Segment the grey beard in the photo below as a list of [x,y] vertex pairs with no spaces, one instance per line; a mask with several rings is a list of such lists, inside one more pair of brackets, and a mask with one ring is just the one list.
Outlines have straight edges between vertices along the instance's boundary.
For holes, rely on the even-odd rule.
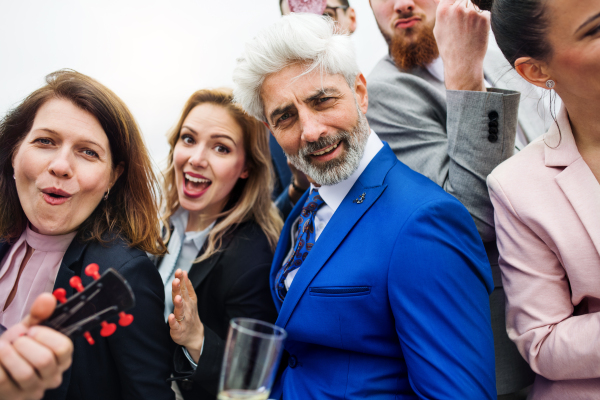
[[[363,156],[370,132],[366,118],[358,108],[358,120],[356,125],[351,132],[345,131],[339,131],[335,136],[323,137],[316,142],[309,143],[295,155],[286,154],[292,165],[312,179],[316,183],[320,185],[333,185],[347,179],[356,171]],[[345,154],[324,164],[318,165],[313,164],[309,154],[337,143],[345,146],[346,150]]]

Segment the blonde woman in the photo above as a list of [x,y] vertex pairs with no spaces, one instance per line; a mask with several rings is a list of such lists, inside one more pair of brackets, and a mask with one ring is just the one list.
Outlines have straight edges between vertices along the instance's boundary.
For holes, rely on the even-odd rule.
[[227,89],[199,90],[187,101],[179,121],[169,137],[170,151],[164,186],[165,203],[164,224],[169,253],[157,262],[165,287],[167,305],[165,315],[170,326],[172,339],[180,346],[175,351],[175,375],[184,398],[211,399],[215,398],[229,320],[235,317],[249,317],[271,322],[276,320],[276,312],[269,288],[269,272],[282,221],[270,198],[272,183],[268,136],[263,124],[244,113],[240,107],[232,102],[232,92]]

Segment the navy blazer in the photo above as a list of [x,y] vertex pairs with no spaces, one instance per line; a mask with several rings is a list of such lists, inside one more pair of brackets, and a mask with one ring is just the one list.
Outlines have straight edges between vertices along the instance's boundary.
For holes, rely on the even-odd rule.
[[386,143],[361,175],[332,217],[297,273],[283,303],[275,295],[275,278],[291,245],[290,231],[299,214],[308,194],[299,201],[284,226],[272,265],[270,285],[279,314],[276,324],[289,332],[285,347],[290,354],[288,365],[272,393],[272,397],[283,393],[284,400],[329,399],[496,399],[494,353],[488,297],[493,288],[492,276],[484,248],[474,223],[464,206],[434,183],[398,161]]
[[[128,282],[134,292],[136,304],[134,308],[127,312],[134,316],[134,322],[128,327],[117,326],[116,332],[108,338],[100,337],[99,327],[90,332],[96,343],[90,346],[83,337],[77,337],[74,342],[73,365],[63,374],[63,381],[60,387],[46,392],[44,400],[86,400],[155,399],[174,400],[175,396],[167,380],[171,372],[172,347],[168,327],[164,322],[164,290],[160,276],[156,268],[143,251],[130,248],[121,239],[115,239],[106,246],[96,242],[82,242],[75,239],[65,253],[55,281],[55,288],[64,288],[67,292],[67,298],[74,294],[74,290],[69,284],[69,279],[77,273],[86,287],[94,279],[85,275],[84,268],[91,263],[98,263],[101,275],[107,268],[112,268],[119,272]],[[0,247],[0,260],[4,256],[11,246],[3,243]],[[118,322],[118,316],[109,322]]]

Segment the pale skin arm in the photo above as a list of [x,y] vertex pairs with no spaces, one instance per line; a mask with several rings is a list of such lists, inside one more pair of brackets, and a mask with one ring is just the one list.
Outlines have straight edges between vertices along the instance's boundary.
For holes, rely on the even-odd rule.
[[35,326],[50,316],[56,305],[56,300],[51,294],[46,293],[39,296],[34,303],[30,313],[23,321],[7,330],[0,338],[0,400],[20,400],[41,399],[44,395],[45,390],[55,388],[61,384],[63,372],[70,366],[72,361],[73,343],[68,337],[47,327]]
[[487,51],[490,26],[490,13],[486,11],[481,12],[469,0],[434,0],[438,5],[434,33],[444,65],[445,81],[447,90],[482,91],[486,91],[483,68],[483,62]]
[[172,295],[174,307],[174,312],[169,315],[168,320],[171,336],[174,342],[186,348],[193,360],[197,363],[199,359],[204,339],[204,326],[200,320],[198,313],[197,298],[195,291],[188,277],[187,273],[179,269],[175,273],[175,278],[172,284]]

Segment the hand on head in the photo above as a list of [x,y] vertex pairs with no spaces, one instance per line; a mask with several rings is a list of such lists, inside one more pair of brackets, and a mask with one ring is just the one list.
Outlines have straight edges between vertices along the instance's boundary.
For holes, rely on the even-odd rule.
[[434,34],[437,42],[440,55],[444,63],[446,89],[453,90],[486,91],[483,72],[483,61],[487,51],[490,22],[490,13],[479,9],[468,0],[433,0],[438,4]]
[[20,323],[8,329],[0,338],[0,400],[41,399],[45,390],[58,387],[62,381],[62,373],[71,365],[73,348],[73,344],[67,336],[49,328],[35,325],[48,318],[52,313],[56,305],[56,301],[50,293],[44,293],[37,298],[33,305],[29,315]]
[[175,273],[175,278],[172,283],[172,295],[174,307],[174,312],[169,315],[168,320],[172,339],[179,345],[186,347],[193,359],[197,362],[199,358],[204,338],[204,327],[198,315],[197,298],[195,291],[188,277],[187,273],[179,269]]

